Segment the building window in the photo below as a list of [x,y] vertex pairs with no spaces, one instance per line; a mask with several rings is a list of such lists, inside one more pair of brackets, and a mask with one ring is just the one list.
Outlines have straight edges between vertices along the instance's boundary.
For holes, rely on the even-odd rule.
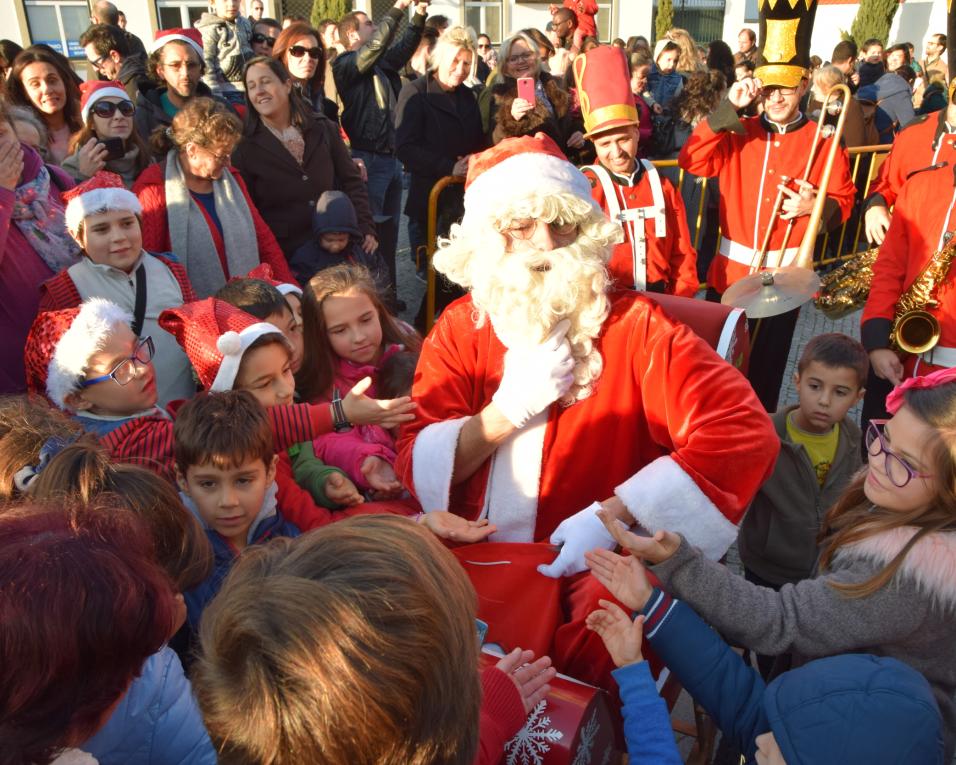
[[189,0],[157,0],[157,16],[160,29],[181,28],[192,28],[194,24],[209,7],[206,3],[189,2]]
[[502,22],[502,0],[465,0],[465,26],[473,28],[477,34],[488,34],[494,44],[500,43],[503,37]]
[[58,52],[71,58],[85,58],[85,53],[79,42],[80,35],[90,26],[90,16],[87,4],[83,2],[58,2],[54,0],[28,0],[25,4],[26,15],[32,44],[46,44]]
[[609,2],[598,2],[598,13],[596,17],[598,38],[600,42],[609,43],[611,40],[611,34],[612,4]]

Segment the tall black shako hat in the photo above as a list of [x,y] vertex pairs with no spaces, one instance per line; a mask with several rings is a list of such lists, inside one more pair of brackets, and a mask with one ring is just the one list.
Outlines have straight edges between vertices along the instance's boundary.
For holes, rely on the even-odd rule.
[[758,0],[759,22],[759,33],[762,54],[765,62],[755,70],[754,75],[765,86],[795,87],[805,78],[809,78],[810,58],[810,42],[817,6],[817,0]]

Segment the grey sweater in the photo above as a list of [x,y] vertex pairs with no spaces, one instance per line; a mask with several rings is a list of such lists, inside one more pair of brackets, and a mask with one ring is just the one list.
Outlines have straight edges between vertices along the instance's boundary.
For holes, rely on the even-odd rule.
[[670,559],[650,568],[670,593],[684,600],[732,643],[769,655],[792,653],[795,667],[814,658],[849,652],[868,653],[896,658],[923,673],[931,685],[943,716],[948,759],[953,756],[956,732],[956,532],[932,534],[915,545],[891,582],[869,597],[851,599],[831,587],[829,582],[863,583],[879,571],[900,551],[916,530],[905,528],[883,533],[841,549],[828,570],[809,580],[783,586],[779,592],[753,585],[720,564],[707,559],[685,541]]

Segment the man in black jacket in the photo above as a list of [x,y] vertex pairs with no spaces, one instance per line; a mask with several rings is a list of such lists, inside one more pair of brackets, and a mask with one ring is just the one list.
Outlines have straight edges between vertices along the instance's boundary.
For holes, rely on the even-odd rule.
[[127,40],[121,28],[106,24],[96,24],[84,31],[79,41],[84,48],[89,64],[103,79],[120,81],[131,99],[135,103],[138,92],[155,86],[147,75],[145,54],[130,54]]
[[397,0],[376,28],[364,12],[352,12],[343,17],[339,24],[340,41],[347,49],[332,62],[334,80],[344,106],[341,118],[342,125],[350,140],[353,158],[362,159],[368,171],[369,198],[379,235],[379,251],[387,265],[392,285],[396,284],[395,254],[401,210],[402,168],[395,156],[395,133],[393,112],[401,86],[399,72],[418,48],[426,20],[427,2],[417,2],[415,14],[405,31],[395,40],[404,11],[412,4],[412,0]]

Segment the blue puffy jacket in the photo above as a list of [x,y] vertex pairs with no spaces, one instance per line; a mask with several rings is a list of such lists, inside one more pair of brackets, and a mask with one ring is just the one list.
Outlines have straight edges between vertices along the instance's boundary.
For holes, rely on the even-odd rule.
[[880,77],[876,82],[859,88],[856,94],[856,98],[874,102],[876,106],[874,121],[879,134],[881,143],[891,143],[897,132],[916,117],[912,102],[912,91],[908,83],[894,72],[888,72]]
[[170,648],[166,647],[146,660],[141,675],[134,680],[107,722],[95,735],[79,748],[93,755],[101,765],[214,765],[217,761],[216,753],[207,733],[189,682],[184,675],[179,658]]
[[[758,672],[749,666],[689,606],[656,589],[646,607],[645,638],[694,699],[706,709],[723,733],[735,743],[749,765],[755,762],[755,737],[772,730],[787,765],[942,765],[945,756],[941,716],[928,682],[920,673],[896,659],[865,654],[846,654],[816,660],[783,674],[766,686]],[[636,765],[657,765],[657,761],[631,760]]]

